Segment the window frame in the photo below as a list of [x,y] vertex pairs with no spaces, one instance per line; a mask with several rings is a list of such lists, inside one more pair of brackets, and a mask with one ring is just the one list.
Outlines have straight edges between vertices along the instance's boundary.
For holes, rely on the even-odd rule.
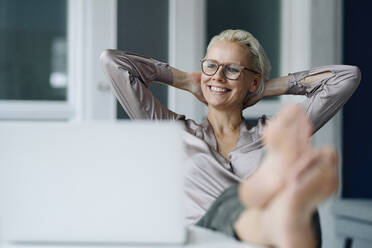
[[109,0],[105,1],[95,0],[67,0],[67,15],[68,67],[68,81],[66,101],[48,100],[0,100],[0,120],[60,121],[83,121],[99,119],[110,120],[115,119],[115,102],[102,71],[98,69],[99,65],[99,54],[106,48],[116,48],[116,19],[117,15],[116,10],[117,0]]

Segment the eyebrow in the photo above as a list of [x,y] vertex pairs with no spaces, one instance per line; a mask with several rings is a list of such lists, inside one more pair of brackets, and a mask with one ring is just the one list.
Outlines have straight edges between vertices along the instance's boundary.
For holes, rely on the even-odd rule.
[[232,62],[222,63],[215,59],[204,58],[204,59],[209,60],[215,61],[220,64],[225,64],[223,65],[228,64],[234,64],[242,66],[245,66],[236,62]]

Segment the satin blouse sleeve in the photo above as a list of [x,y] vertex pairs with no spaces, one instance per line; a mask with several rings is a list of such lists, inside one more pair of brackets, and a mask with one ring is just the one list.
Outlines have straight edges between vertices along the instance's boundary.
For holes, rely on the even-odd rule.
[[[332,65],[330,66],[324,66],[304,71],[294,73],[288,75],[290,76],[287,94],[301,95],[305,95],[307,98],[301,103],[312,122],[314,126],[314,133],[325,124],[329,120],[330,120],[352,95],[358,86],[361,78],[361,73],[358,67],[345,65]],[[326,78],[317,81],[310,84],[303,83],[303,81],[306,77],[321,73],[323,72],[331,72],[331,75]]]
[[154,80],[168,84],[172,84],[173,79],[172,72],[168,64],[149,58],[137,55],[133,53],[117,50],[105,50],[100,57],[104,72],[109,81],[111,87],[118,100],[131,119],[173,120],[181,120],[185,119],[185,115],[180,115],[175,113],[163,106],[160,102],[151,92],[148,87]]

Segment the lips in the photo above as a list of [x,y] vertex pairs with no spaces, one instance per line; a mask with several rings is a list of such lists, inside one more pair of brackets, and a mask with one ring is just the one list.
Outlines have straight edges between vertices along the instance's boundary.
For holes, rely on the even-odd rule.
[[208,88],[213,92],[219,93],[223,93],[231,91],[231,89],[224,87],[216,86],[212,85],[208,85]]

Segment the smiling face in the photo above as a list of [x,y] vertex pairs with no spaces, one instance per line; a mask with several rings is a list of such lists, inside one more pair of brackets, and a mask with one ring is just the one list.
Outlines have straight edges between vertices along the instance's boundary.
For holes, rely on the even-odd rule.
[[[258,86],[259,80],[258,76],[250,71],[244,70],[243,69],[238,79],[232,80],[226,78],[223,73],[223,66],[220,66],[217,72],[213,76],[209,76],[202,73],[201,80],[201,86],[203,94],[208,104],[208,107],[212,107],[220,109],[231,110],[235,110],[238,108],[242,109],[246,97],[249,92],[255,92]],[[214,43],[209,49],[204,59],[211,59],[216,61],[220,64],[227,64],[234,63],[248,68],[252,68],[251,55],[249,51],[242,45],[236,42],[221,40]]]

